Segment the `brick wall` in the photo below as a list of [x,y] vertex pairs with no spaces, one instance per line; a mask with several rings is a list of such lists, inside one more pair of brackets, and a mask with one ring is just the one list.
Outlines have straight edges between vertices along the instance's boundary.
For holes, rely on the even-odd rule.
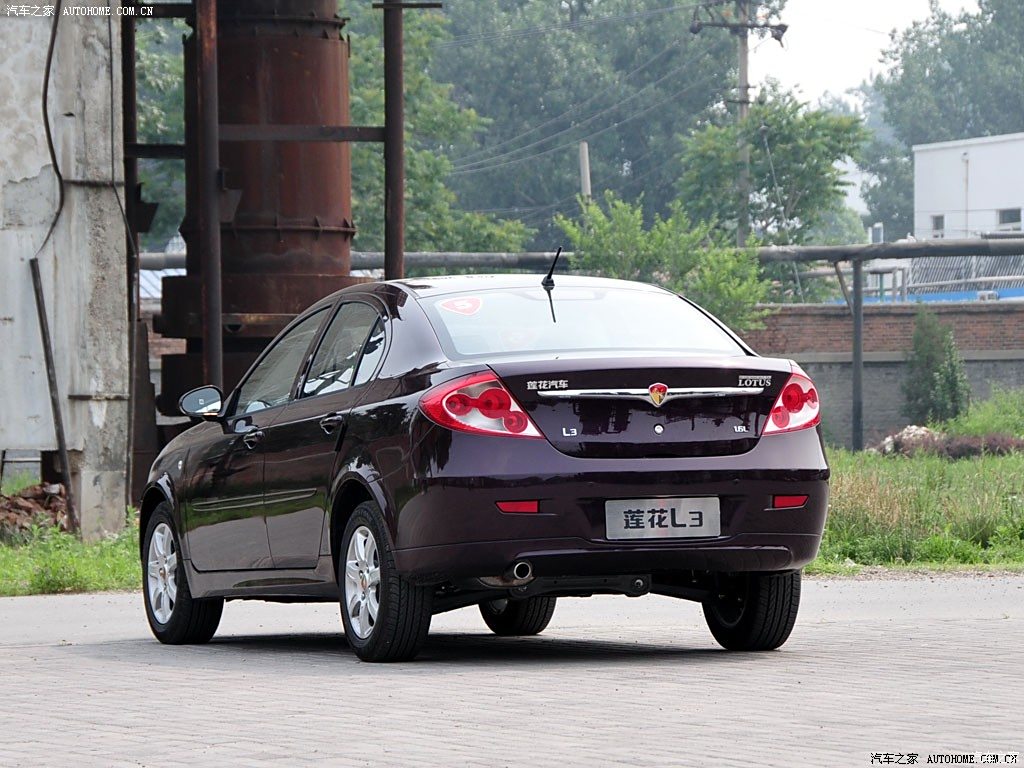
[[[746,341],[761,354],[796,353],[800,352],[849,353],[852,348],[852,317],[846,305],[790,305],[773,308],[762,329],[745,334]],[[965,303],[931,304],[929,308],[945,326],[953,329],[960,351],[1024,350],[1024,302],[975,302]],[[865,307],[864,328],[864,352],[905,352],[910,350],[916,310],[916,305],[869,305]]]
[[[745,334],[745,339],[759,354],[795,359],[815,381],[822,398],[824,432],[829,443],[849,445],[852,420],[851,392],[852,318],[846,305],[788,305],[773,308],[762,329]],[[987,398],[993,386],[1024,387],[1024,302],[929,304],[943,325],[953,330],[964,361],[975,400]],[[916,311],[915,305],[865,306],[864,428],[868,445],[908,424],[902,413],[906,355],[910,351]]]

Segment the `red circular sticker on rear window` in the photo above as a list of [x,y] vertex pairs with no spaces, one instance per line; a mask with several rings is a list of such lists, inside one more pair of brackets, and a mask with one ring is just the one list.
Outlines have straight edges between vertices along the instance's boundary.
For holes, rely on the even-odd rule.
[[459,297],[445,300],[439,303],[440,308],[455,313],[468,316],[475,315],[480,309],[482,305],[482,299],[478,297]]

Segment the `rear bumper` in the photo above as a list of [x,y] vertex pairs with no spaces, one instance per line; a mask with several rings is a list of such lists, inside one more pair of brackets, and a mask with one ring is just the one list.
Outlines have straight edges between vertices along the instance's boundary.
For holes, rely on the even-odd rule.
[[[779,571],[801,568],[816,557],[827,513],[829,471],[814,430],[762,440],[756,449],[741,456],[700,459],[613,460],[575,459],[558,452],[545,442],[457,435],[448,447],[442,473],[436,460],[415,464],[432,469],[421,474],[394,522],[396,567],[408,577],[427,582],[500,575],[517,560],[529,560],[537,577],[609,575],[682,571]],[[721,535],[714,538],[617,541],[606,538],[605,502],[611,499],[636,499],[717,496],[721,511]],[[502,513],[496,506],[498,501],[539,500],[539,514]],[[806,505],[796,509],[772,509],[773,495],[807,495]],[[532,465],[543,469],[530,473],[510,470]]]
[[500,575],[514,561],[529,560],[536,576],[593,576],[697,570],[704,571],[783,571],[802,567],[816,557],[821,537],[820,533],[788,535],[746,534],[711,541],[651,546],[632,544],[628,546],[612,545],[575,538],[472,542],[399,550],[394,553],[399,571],[414,579],[428,581]]

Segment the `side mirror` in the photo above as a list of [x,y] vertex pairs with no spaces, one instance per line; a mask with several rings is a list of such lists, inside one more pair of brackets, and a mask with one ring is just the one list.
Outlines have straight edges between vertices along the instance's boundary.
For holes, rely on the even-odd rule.
[[179,410],[187,416],[207,420],[215,420],[219,417],[223,401],[223,394],[219,388],[212,386],[205,386],[193,390],[183,395],[179,401]]

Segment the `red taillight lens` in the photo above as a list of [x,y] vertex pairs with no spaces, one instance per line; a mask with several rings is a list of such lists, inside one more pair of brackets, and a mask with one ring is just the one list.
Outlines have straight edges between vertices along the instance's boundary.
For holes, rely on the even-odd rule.
[[482,372],[445,383],[425,393],[420,402],[420,406],[425,415],[437,424],[457,431],[510,437],[541,438],[541,434],[494,373]]
[[785,433],[813,427],[820,423],[819,397],[813,383],[805,374],[793,372],[776,401],[763,431],[764,435]]

